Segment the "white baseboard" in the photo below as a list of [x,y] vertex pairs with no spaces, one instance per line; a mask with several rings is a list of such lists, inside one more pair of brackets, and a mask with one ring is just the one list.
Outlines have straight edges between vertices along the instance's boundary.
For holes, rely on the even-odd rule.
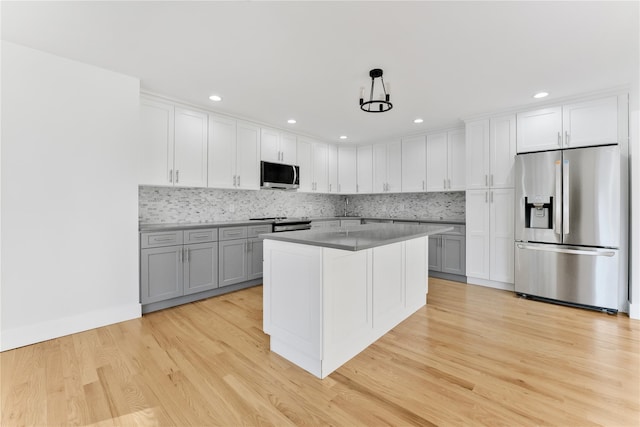
[[510,283],[494,281],[483,279],[471,277],[467,277],[467,284],[477,285],[481,286],[510,291],[514,291],[514,284]]
[[629,317],[632,319],[636,319],[640,320],[640,304],[635,304],[629,303]]
[[73,316],[61,318],[22,327],[0,331],[0,351],[4,351],[52,339],[132,319],[141,317],[141,304],[130,304],[132,305],[114,307]]

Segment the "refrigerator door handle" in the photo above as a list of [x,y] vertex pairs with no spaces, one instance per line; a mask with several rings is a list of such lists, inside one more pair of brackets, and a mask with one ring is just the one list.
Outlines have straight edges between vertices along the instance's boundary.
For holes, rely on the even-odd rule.
[[569,222],[570,214],[569,209],[570,203],[569,196],[569,160],[564,160],[563,170],[562,189],[562,214],[563,234],[568,235],[570,231],[569,226]]
[[562,196],[561,161],[557,160],[555,163],[555,200],[554,213],[555,211],[554,220],[554,233],[561,235],[562,233],[561,227],[562,221],[562,215],[561,202]]
[[567,249],[544,246],[540,246],[521,244],[517,244],[518,249],[534,250],[539,251],[561,253],[578,255],[599,256],[613,257],[616,253],[614,251],[602,250],[595,249],[591,250],[583,249]]

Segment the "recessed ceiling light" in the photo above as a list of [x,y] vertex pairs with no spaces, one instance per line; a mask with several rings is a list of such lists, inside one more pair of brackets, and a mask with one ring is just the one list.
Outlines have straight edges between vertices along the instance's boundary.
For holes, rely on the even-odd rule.
[[289,119],[288,118],[287,123],[291,124],[295,124],[296,122],[296,120],[294,119]]
[[212,95],[208,98],[213,101],[218,102],[222,100],[222,97],[218,95]]
[[545,92],[539,92],[535,94],[534,93],[533,98],[540,99],[538,98],[543,98],[549,95],[549,93]]
[[413,122],[417,124],[422,123],[423,123],[424,120],[420,118],[415,118]]
[[346,135],[342,135],[338,138],[342,140],[348,139],[347,138],[347,136]]

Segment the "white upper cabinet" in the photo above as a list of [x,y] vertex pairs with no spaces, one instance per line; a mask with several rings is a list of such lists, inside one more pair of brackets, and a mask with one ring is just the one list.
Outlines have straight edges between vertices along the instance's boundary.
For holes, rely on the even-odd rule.
[[140,111],[141,134],[138,158],[139,184],[146,185],[172,185],[174,142],[174,106],[166,103],[141,98]]
[[464,130],[456,130],[431,135],[427,135],[427,191],[457,191],[465,189],[465,135]]
[[179,186],[202,187],[206,187],[207,183],[207,139],[208,117],[206,113],[179,108],[175,107],[175,134],[174,169],[174,185]]
[[215,188],[249,189],[254,190],[259,189],[259,172],[260,128],[251,124],[217,116],[210,116],[209,120],[208,181],[208,186]]
[[402,175],[401,174],[401,142],[396,142],[377,144],[373,146],[373,193],[394,192],[400,192]]
[[514,188],[513,176],[514,158],[516,152],[516,118],[514,114],[466,123],[466,189],[500,188]]
[[238,121],[237,124],[236,150],[236,171],[237,179],[236,188],[252,190],[258,190],[260,186],[260,128],[254,124]]
[[373,193],[373,163],[372,145],[357,146],[357,182],[356,191],[359,193]]
[[618,143],[618,96],[612,96],[606,98],[584,102],[566,105],[563,108],[563,114],[564,146],[570,148]]
[[337,146],[330,144],[327,145],[328,165],[328,193],[338,193],[338,150]]
[[618,143],[618,96],[610,96],[604,98],[524,112],[517,114],[517,152],[519,153],[610,144]]
[[402,138],[402,177],[401,192],[422,192],[426,190],[426,141],[424,136],[416,136],[418,137]]
[[310,192],[319,192],[324,193],[328,192],[328,149],[326,144],[312,141],[301,138],[297,142],[297,149],[298,165],[300,169],[300,184],[299,191]]
[[201,187],[206,186],[207,178],[207,135],[208,119],[206,113],[176,107],[171,104],[144,98],[141,101],[141,133],[140,172],[139,183],[143,185],[168,185]]
[[328,148],[327,144],[316,142],[314,144],[313,142],[312,157],[314,184],[314,192],[327,193],[329,190],[328,163]]
[[273,129],[263,128],[261,132],[261,160],[271,162],[290,164],[297,164],[297,139],[296,135],[281,132]]
[[357,152],[356,147],[348,146],[340,146],[338,149],[338,192],[344,194],[352,194],[357,192],[356,183],[357,185]]

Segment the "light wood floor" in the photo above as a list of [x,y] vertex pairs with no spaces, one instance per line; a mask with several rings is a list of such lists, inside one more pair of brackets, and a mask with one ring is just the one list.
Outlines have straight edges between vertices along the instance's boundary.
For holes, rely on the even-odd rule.
[[269,339],[261,331],[262,291],[261,286],[151,314],[138,319],[1,353],[1,425],[226,425],[368,425],[477,425],[640,426],[640,323],[622,314],[616,316],[519,299],[509,292],[430,279],[429,304],[328,377],[321,381],[269,351]]

